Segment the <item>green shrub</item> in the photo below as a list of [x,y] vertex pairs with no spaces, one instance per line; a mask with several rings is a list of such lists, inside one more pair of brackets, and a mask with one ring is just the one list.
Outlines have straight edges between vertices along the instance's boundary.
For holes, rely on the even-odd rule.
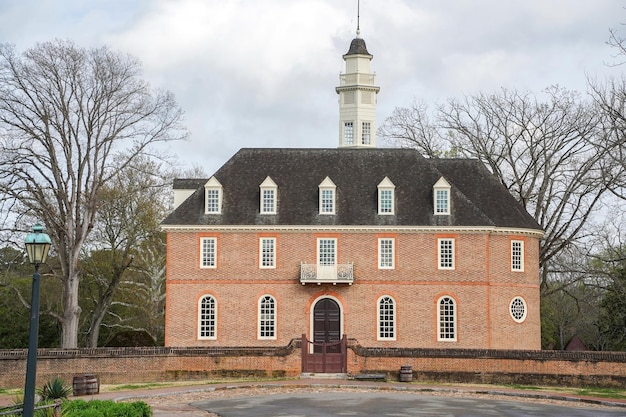
[[[4,407],[0,407],[0,413],[6,413],[11,412],[17,409],[21,409],[21,405],[12,405],[10,406]],[[21,412],[13,414],[5,414],[2,416],[11,417],[19,417],[17,416],[21,414]]]
[[152,410],[149,405],[141,401],[129,403],[116,403],[110,400],[93,400],[89,401],[79,400],[64,402],[63,411],[63,417],[152,417]]
[[[54,417],[54,408],[50,407],[48,408],[36,410],[34,412],[34,417]],[[38,407],[46,405],[50,405],[54,404],[54,400],[50,399],[45,399],[35,404],[35,407]]]
[[[13,402],[13,405],[6,407],[0,407],[0,413],[8,413],[15,410],[21,410],[13,414],[2,414],[2,417],[22,417],[23,401],[23,397],[20,395],[18,395]],[[37,409],[37,407],[54,404],[54,400],[42,400],[33,405],[35,406],[34,415],[36,417],[54,417],[54,408],[52,407],[41,409]]]
[[67,385],[61,378],[56,378],[51,381],[49,381],[41,388],[37,390],[37,392],[43,400],[66,399],[72,390],[71,386]]

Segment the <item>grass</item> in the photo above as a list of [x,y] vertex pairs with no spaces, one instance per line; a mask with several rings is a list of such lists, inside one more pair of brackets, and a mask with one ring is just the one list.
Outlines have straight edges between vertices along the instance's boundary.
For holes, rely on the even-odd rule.
[[111,391],[123,391],[130,390],[145,389],[149,389],[165,387],[173,386],[175,384],[169,383],[138,383],[136,384],[127,384],[110,386],[109,389]]
[[527,390],[544,391],[557,392],[581,396],[586,396],[613,399],[626,399],[626,390],[619,388],[599,388],[595,387],[579,388],[568,387],[546,386],[531,386],[511,384],[504,387],[520,390]]
[[275,381],[284,380],[289,378],[234,378],[230,379],[224,379],[202,380],[170,382],[148,383],[142,383],[126,384],[101,386],[101,391],[129,391],[143,389],[155,389],[176,386],[186,386],[207,385],[229,383],[252,382]]
[[574,390],[575,394],[583,396],[589,396],[605,398],[616,399],[626,399],[626,390],[622,389],[610,388],[585,388]]
[[506,385],[506,387],[518,390],[542,390],[545,388],[534,386],[529,386],[513,384],[511,385]]

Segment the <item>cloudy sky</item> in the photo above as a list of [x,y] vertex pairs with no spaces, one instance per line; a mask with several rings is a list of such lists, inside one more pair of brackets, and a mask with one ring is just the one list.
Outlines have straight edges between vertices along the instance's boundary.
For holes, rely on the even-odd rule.
[[[185,113],[185,120],[191,134],[187,142],[176,144],[174,151],[186,167],[199,166],[210,175],[241,147],[336,147],[338,142],[338,102],[334,89],[343,70],[343,57],[356,30],[357,0],[0,0],[0,41],[14,44],[22,51],[38,42],[65,37],[84,47],[105,45],[134,55],[142,61],[146,78],[156,87],[172,90]],[[361,0],[361,34],[374,58],[372,65],[380,88],[377,112],[379,125],[397,106],[408,106],[415,98],[432,105],[453,96],[509,88],[538,92],[553,84],[584,92],[587,77],[620,76],[624,68],[606,66],[613,60],[613,52],[606,44],[610,28],[616,28],[626,36],[626,1],[614,0]]]

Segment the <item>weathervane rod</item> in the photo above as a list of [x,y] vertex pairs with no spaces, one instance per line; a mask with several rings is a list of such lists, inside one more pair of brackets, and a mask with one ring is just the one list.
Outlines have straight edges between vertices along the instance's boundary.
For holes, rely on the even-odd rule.
[[360,0],[357,0],[357,37],[360,33]]

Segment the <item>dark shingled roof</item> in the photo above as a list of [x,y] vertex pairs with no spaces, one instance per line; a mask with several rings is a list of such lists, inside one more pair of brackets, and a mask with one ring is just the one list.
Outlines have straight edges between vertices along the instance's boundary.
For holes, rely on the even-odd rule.
[[204,186],[208,179],[196,179],[198,178],[190,179],[186,178],[184,179],[173,179],[173,188],[176,189],[188,189],[186,190],[196,189],[199,187]]
[[364,40],[364,39],[357,37],[352,40],[348,51],[345,55],[355,55],[359,54],[364,55],[370,55],[368,51],[367,52],[366,44]]
[[[204,199],[204,180],[198,180],[198,189],[163,221],[163,225],[321,225],[456,226],[494,226],[541,230],[540,226],[515,200],[493,175],[476,159],[425,159],[417,151],[409,149],[265,149],[241,149],[214,174],[223,187],[223,199],[222,214],[205,214]],[[433,215],[433,186],[442,176],[451,184],[451,216],[437,216]],[[277,215],[259,215],[260,184],[269,176],[278,186]],[[377,215],[377,186],[387,176],[395,186],[395,215]],[[336,215],[319,215],[319,184],[328,176],[336,186]]]

